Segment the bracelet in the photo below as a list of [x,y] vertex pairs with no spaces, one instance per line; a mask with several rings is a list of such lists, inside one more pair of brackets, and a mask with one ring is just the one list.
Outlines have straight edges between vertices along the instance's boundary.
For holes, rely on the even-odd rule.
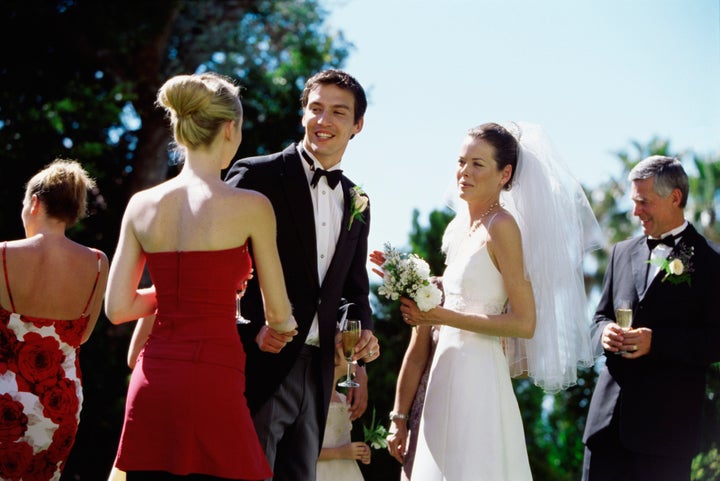
[[390,421],[401,420],[407,420],[409,416],[407,414],[403,414],[393,411],[389,412],[389,417]]

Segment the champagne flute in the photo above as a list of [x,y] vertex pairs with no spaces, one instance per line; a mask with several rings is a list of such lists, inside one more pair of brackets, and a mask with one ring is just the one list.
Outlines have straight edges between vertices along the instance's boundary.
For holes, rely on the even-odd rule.
[[241,300],[244,294],[245,290],[247,286],[247,281],[244,281],[242,285],[242,289],[236,291],[236,324],[249,324],[251,321],[243,317],[241,311]]
[[[615,311],[616,317],[616,323],[624,330],[631,328],[633,315],[630,302],[624,301],[618,302],[618,306]],[[619,355],[627,353],[627,351],[619,351],[614,354]]]
[[358,383],[352,380],[352,365],[356,363],[353,359],[354,351],[356,345],[360,338],[361,332],[360,320],[349,319],[344,322],[341,330],[342,340],[343,354],[347,363],[347,375],[346,379],[338,384],[338,386],[345,387],[359,387]]

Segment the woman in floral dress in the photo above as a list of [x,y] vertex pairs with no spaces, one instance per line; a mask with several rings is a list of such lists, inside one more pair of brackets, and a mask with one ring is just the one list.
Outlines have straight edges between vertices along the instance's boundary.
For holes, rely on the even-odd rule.
[[87,341],[99,316],[108,275],[108,260],[104,253],[79,244],[66,237],[65,231],[86,213],[87,189],[94,187],[94,182],[77,162],[58,159],[34,176],[27,185],[22,212],[26,238],[2,243],[0,247],[3,274],[0,278],[0,480],[59,480],[75,439],[83,397],[78,354],[80,345]]

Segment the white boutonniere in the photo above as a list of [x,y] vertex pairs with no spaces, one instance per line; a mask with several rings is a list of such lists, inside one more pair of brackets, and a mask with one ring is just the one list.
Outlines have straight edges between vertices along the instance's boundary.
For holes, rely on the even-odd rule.
[[356,185],[350,190],[351,200],[351,208],[352,210],[347,228],[349,231],[354,220],[357,219],[361,222],[365,222],[363,215],[369,204],[369,200],[367,195],[362,188]]
[[691,286],[691,278],[690,274],[694,271],[692,261],[692,257],[694,253],[694,248],[681,245],[676,252],[672,254],[666,259],[656,259],[652,261],[647,261],[660,266],[658,267],[665,272],[661,282],[667,281],[675,285],[685,283]]

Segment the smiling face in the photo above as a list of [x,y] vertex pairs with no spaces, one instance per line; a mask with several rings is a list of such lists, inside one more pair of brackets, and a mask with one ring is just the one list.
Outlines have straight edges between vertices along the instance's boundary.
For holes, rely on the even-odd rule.
[[349,90],[343,89],[333,84],[319,84],[309,93],[307,106],[303,110],[302,124],[305,129],[305,136],[302,145],[315,156],[325,169],[329,169],[341,160],[350,138],[362,130],[363,122],[362,117],[356,124],[354,120],[354,96]]
[[631,197],[634,204],[633,215],[639,218],[644,234],[650,236],[658,238],[663,234],[681,225],[685,221],[680,203],[682,196],[679,189],[673,189],[667,197],[662,197],[654,191],[655,177],[644,179],[632,180]]
[[503,186],[509,179],[512,169],[509,165],[502,169],[498,170],[498,164],[495,158],[495,148],[485,140],[467,136],[461,146],[456,175],[457,183],[461,198],[467,202],[477,201],[484,202],[493,202],[498,196]]

